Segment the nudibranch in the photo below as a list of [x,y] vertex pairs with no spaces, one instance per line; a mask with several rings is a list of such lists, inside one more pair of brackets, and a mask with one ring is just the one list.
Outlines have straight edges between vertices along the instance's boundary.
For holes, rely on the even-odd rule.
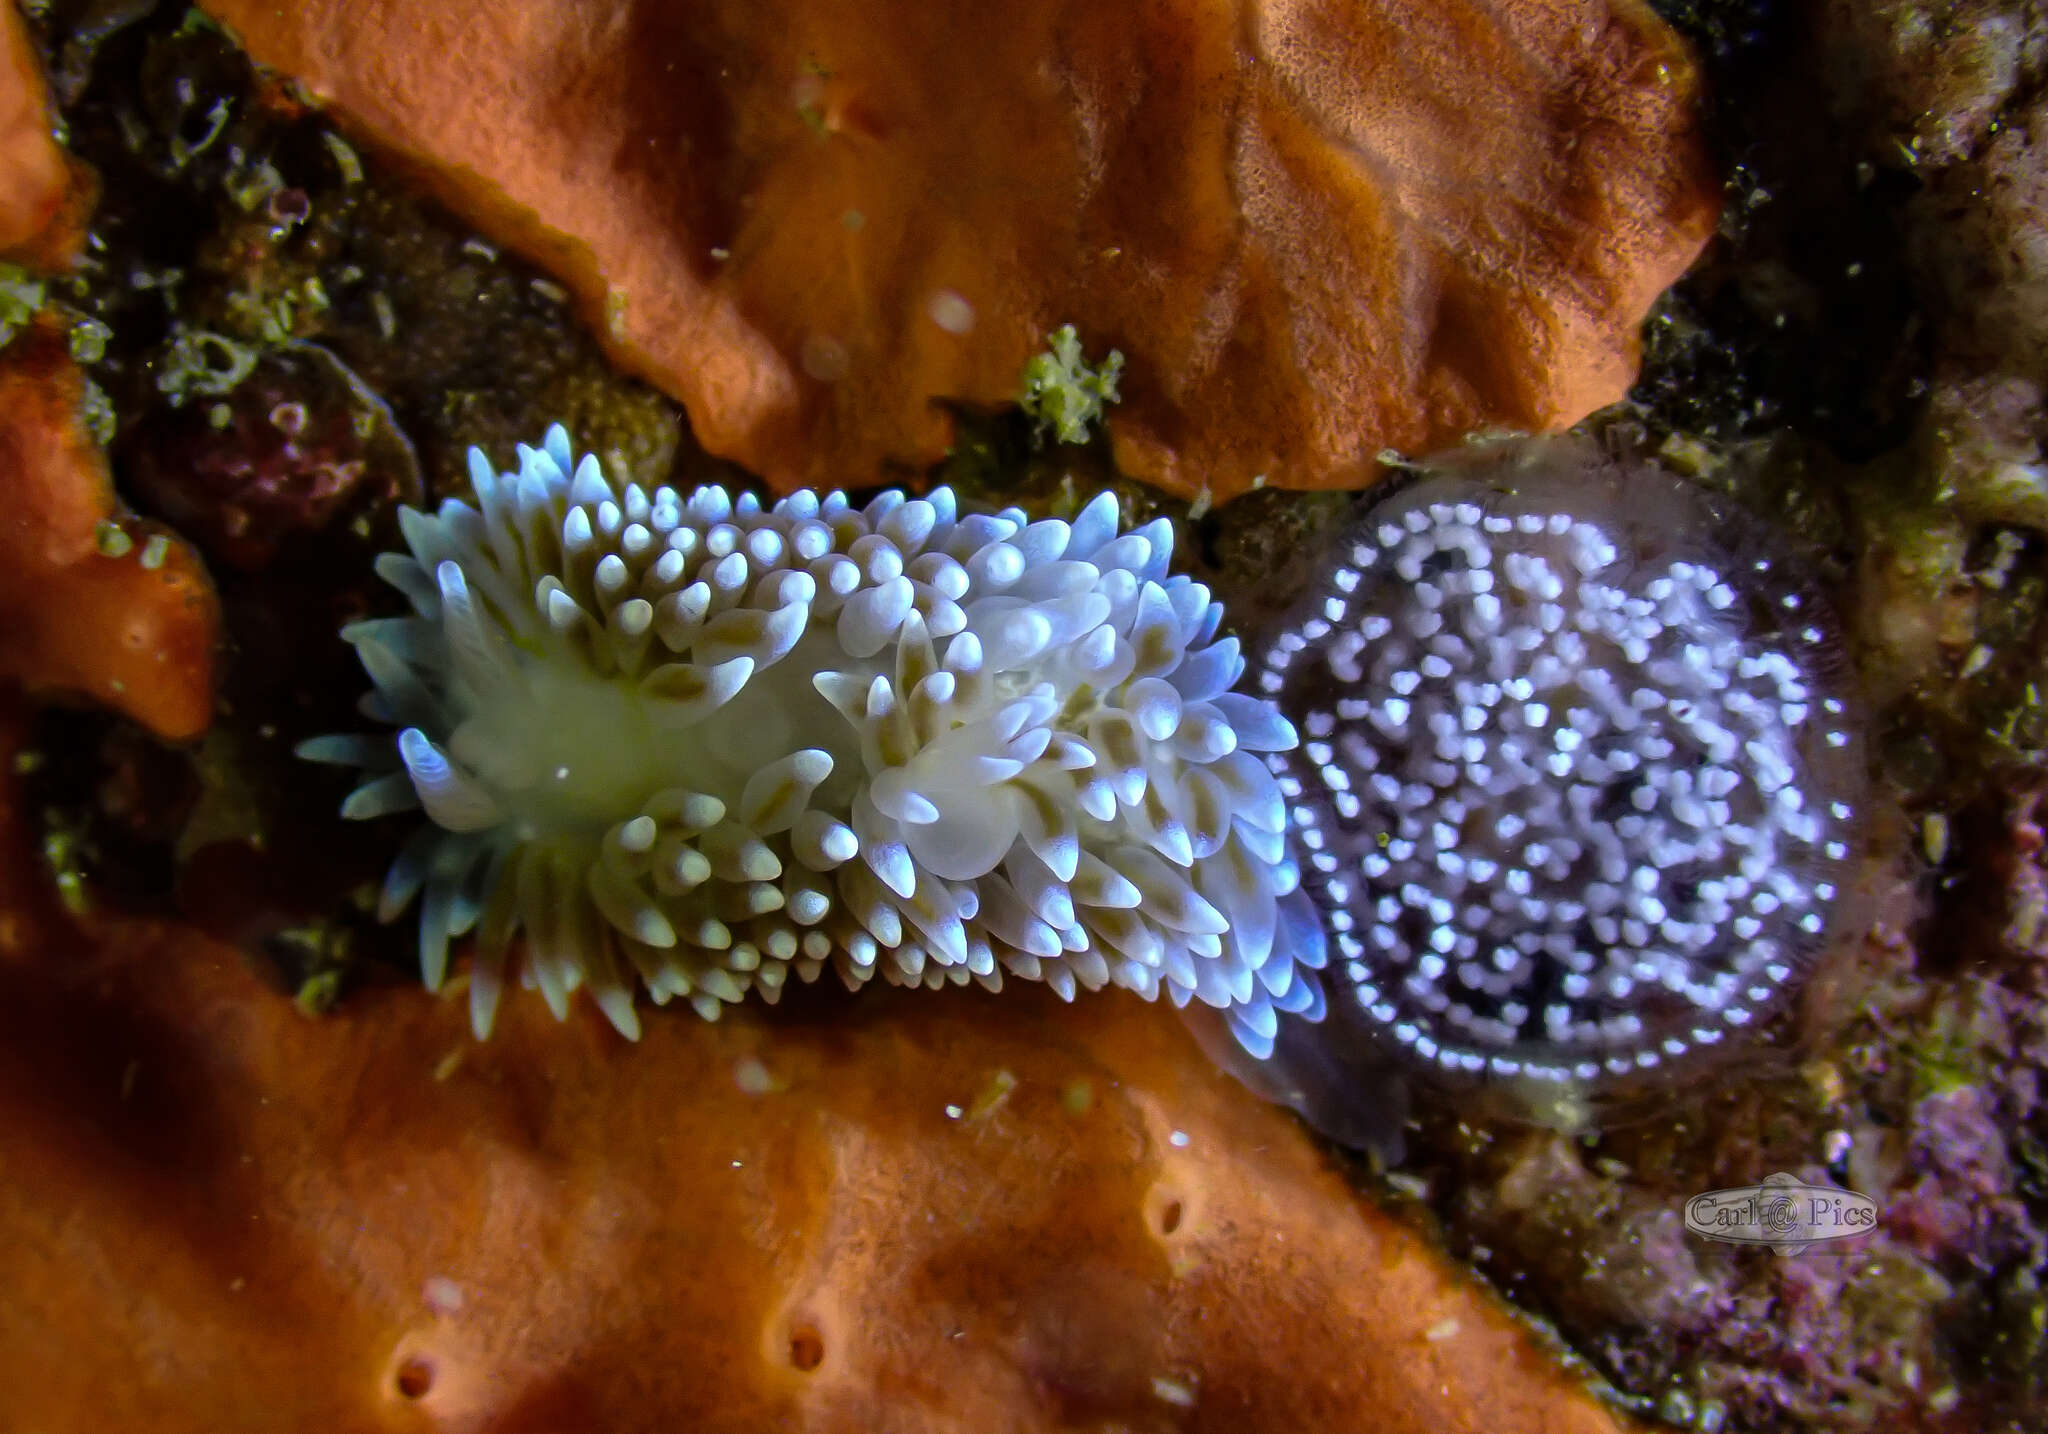
[[[1841,638],[1825,605],[1755,522],[1691,484],[1571,441],[1487,445],[1440,462],[1365,514],[1255,659],[1256,686],[1304,729],[1301,745],[1267,755],[1288,807],[1304,880],[1332,944],[1330,1023],[1306,1041],[1368,1039],[1394,1071],[1511,1088],[1522,1111],[1567,1114],[1690,1071],[1764,1022],[1809,967],[1838,905],[1866,777]],[[1356,1098],[1340,1087],[1296,1103]]]
[[1295,746],[1296,732],[1270,701],[1233,690],[1246,665],[1206,587],[1168,571],[1173,529],[1163,518],[1123,533],[1113,495],[1098,496],[1069,521],[961,511],[947,488],[919,498],[891,490],[856,508],[841,494],[796,493],[764,508],[752,495],[620,483],[557,426],[507,474],[471,450],[474,500],[399,512],[406,552],[381,556],[376,571],[410,601],[411,615],[359,622],[344,630],[374,685],[361,710],[397,733],[312,738],[300,754],[363,769],[343,814],[358,819],[423,807],[425,819],[391,865],[379,906],[388,921],[419,899],[419,963],[430,988],[443,983],[452,938],[475,930],[468,998],[475,1032],[487,1035],[509,970],[537,988],[558,1018],[582,987],[623,1035],[637,1036],[636,982],[658,1003],[680,996],[707,1019],[753,990],[773,1002],[791,975],[924,986],[1042,979],[1064,997],[1110,985],[1221,1009],[1245,1049],[1263,1056],[1282,1012],[1319,1019],[1325,942],[1290,855],[1285,802],[1264,757]]

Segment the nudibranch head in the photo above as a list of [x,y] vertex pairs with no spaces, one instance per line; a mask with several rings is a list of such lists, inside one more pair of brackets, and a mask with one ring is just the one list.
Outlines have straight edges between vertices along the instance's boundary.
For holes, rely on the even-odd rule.
[[1795,984],[1827,931],[1848,860],[1865,778],[1837,632],[1825,606],[1744,520],[1698,489],[1645,467],[1608,460],[1581,444],[1498,445],[1450,460],[1373,508],[1336,546],[1334,560],[1257,659],[1257,687],[1303,727],[1303,744],[1267,757],[1288,804],[1304,878],[1333,943],[1333,1029],[1365,1029],[1397,1067],[1508,1085],[1537,1109],[1571,1110],[1683,1069],[1758,1025]]
[[474,499],[399,515],[408,552],[381,557],[377,571],[409,599],[413,614],[346,629],[374,685],[363,712],[402,729],[393,735],[314,738],[301,754],[365,769],[343,812],[362,818],[421,806],[427,818],[392,865],[380,902],[387,921],[420,897],[420,961],[430,987],[443,981],[451,937],[476,929],[470,996],[474,1029],[488,1033],[520,932],[522,973],[559,1017],[582,986],[623,1034],[636,1035],[635,981],[659,1003],[680,996],[708,1019],[752,990],[774,1001],[791,974],[810,981],[829,965],[847,983],[1000,985],[1004,974],[1047,982],[1063,996],[1108,985],[1221,1008],[1249,1051],[1269,1045],[1281,1011],[1319,1017],[1324,943],[1288,852],[1285,807],[1264,755],[1292,747],[1297,735],[1269,702],[1231,690],[1245,665],[1206,587],[1167,572],[1173,533],[1164,519],[1122,534],[1114,497],[1098,496],[1071,521],[959,512],[948,489],[917,499],[892,490],[857,508],[839,494],[796,493],[769,506],[713,486],[689,494],[615,481],[556,426],[506,474],[471,450]]

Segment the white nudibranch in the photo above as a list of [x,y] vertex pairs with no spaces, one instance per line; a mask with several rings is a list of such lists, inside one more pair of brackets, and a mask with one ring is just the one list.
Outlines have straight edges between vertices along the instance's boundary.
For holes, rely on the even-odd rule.
[[509,969],[537,988],[558,1019],[583,987],[622,1034],[636,1037],[635,981],[659,1004],[680,996],[708,1020],[752,990],[774,1002],[790,977],[927,986],[1042,979],[1064,997],[1109,985],[1220,1008],[1243,1047],[1263,1057],[1284,1011],[1319,1020],[1324,939],[1289,852],[1286,807],[1265,755],[1294,747],[1296,732],[1268,701],[1231,691],[1245,664],[1205,586],[1167,572],[1173,533],[1164,519],[1122,534],[1114,496],[1101,494],[1072,521],[957,511],[952,492],[885,492],[863,507],[805,490],[764,508],[751,494],[618,484],[557,425],[506,474],[470,451],[475,500],[399,514],[408,552],[382,555],[376,571],[409,599],[413,613],[345,628],[374,686],[361,710],[399,733],[310,739],[300,755],[364,770],[343,814],[358,819],[423,807],[426,818],[390,867],[378,913],[390,921],[418,897],[420,965],[429,988],[444,981],[452,938],[476,931],[468,995],[476,1034],[488,1035]]

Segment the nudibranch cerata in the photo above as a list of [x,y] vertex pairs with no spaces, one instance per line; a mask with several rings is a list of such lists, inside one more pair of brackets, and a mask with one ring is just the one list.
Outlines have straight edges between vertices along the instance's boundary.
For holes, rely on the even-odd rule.
[[489,1031],[508,970],[516,969],[560,1017],[582,987],[623,1034],[637,1035],[636,983],[658,1002],[681,996],[707,1019],[753,990],[772,1002],[791,976],[932,986],[1042,979],[1063,996],[1107,986],[1220,1008],[1245,1049],[1263,1056],[1283,1013],[1319,1019],[1326,943],[1291,856],[1286,805],[1265,756],[1294,747],[1297,733],[1271,701],[1233,690],[1246,665],[1206,587],[1168,569],[1174,533],[1165,519],[1122,533],[1113,495],[1097,496],[1072,521],[959,511],[951,491],[886,492],[857,508],[841,494],[796,493],[770,505],[714,486],[684,494],[617,480],[555,427],[506,474],[471,450],[474,499],[399,514],[407,552],[382,556],[377,571],[411,602],[411,615],[355,623],[346,631],[374,685],[362,711],[396,733],[312,738],[300,753],[364,771],[343,812],[363,818],[420,807],[425,817],[390,869],[379,908],[389,920],[418,898],[420,962],[429,987],[443,982],[452,938],[475,929],[469,1000],[477,1034]]

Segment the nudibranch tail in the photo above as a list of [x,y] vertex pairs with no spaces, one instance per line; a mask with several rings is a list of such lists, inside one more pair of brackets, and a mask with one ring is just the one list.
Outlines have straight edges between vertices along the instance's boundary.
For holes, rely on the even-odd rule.
[[624,1035],[638,1034],[634,986],[715,1019],[723,1005],[834,969],[848,987],[1045,981],[1063,997],[1107,986],[1220,1008],[1245,1049],[1263,1055],[1284,1012],[1319,1019],[1324,940],[1290,854],[1286,805],[1266,757],[1295,745],[1296,732],[1269,701],[1233,691],[1246,665],[1206,587],[1168,571],[1174,534],[1164,519],[1124,533],[1113,495],[1097,496],[1072,521],[959,511],[952,492],[885,492],[862,507],[806,490],[764,507],[752,494],[620,484],[556,426],[506,474],[471,450],[473,499],[400,514],[407,552],[382,556],[376,570],[411,603],[411,615],[354,624],[346,631],[373,683],[361,710],[396,736],[314,738],[300,753],[363,770],[343,813],[364,818],[419,808],[425,819],[392,863],[379,906],[386,920],[419,901],[420,966],[430,987],[444,979],[452,939],[475,932],[469,999],[476,1033],[488,1034],[512,962],[559,1018],[583,988]]

